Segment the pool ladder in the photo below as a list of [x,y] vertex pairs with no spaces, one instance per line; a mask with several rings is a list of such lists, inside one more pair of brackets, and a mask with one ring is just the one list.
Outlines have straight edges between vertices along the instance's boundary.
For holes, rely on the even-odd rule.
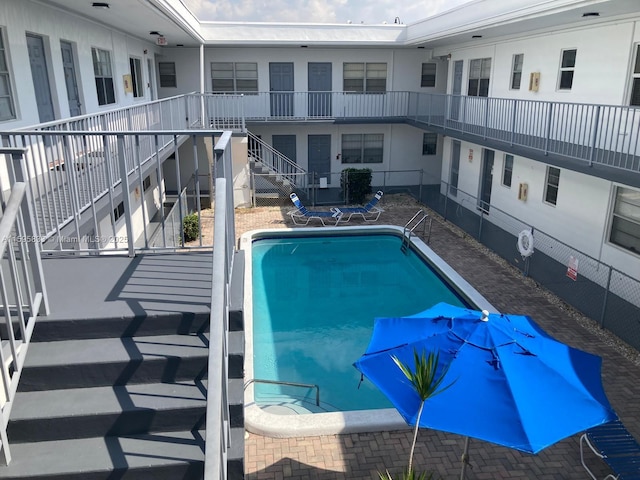
[[403,230],[403,236],[401,246],[401,251],[406,254],[409,246],[412,234],[417,227],[421,225],[423,226],[422,236],[425,237],[427,224],[426,220],[429,219],[428,225],[429,227],[428,234],[426,238],[427,245],[430,240],[432,219],[425,211],[421,209],[408,221]]
[[316,389],[316,406],[320,407],[320,389],[318,385],[312,384],[308,384],[282,381],[261,379],[251,379],[246,382],[245,383],[243,388],[246,389],[250,384],[255,383],[273,384],[296,387]]

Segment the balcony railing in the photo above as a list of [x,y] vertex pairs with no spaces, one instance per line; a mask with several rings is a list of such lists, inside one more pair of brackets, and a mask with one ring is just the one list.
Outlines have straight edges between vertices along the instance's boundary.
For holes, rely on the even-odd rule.
[[[553,154],[582,162],[584,166],[601,165],[631,172],[640,172],[640,109],[635,107],[479,97],[395,91],[382,93],[318,92],[269,92],[241,95],[223,95],[209,94],[205,95],[207,118],[217,119],[221,112],[241,112],[247,122],[306,122],[323,121],[342,122],[375,121],[408,121],[441,131],[470,135],[511,147],[516,146],[540,152],[545,155]],[[211,120],[212,126],[216,129],[215,121]]]
[[36,239],[31,205],[27,194],[27,185],[19,173],[22,170],[19,165],[24,162],[24,151],[17,149],[0,149],[0,154],[8,158],[7,168],[11,183],[11,188],[4,192],[2,217],[0,221],[0,256],[5,264],[0,270],[0,301],[3,312],[3,318],[0,322],[0,364],[2,387],[0,391],[0,463],[6,465],[12,460],[7,435],[7,426],[25,361],[28,348],[38,315],[45,315],[49,313],[49,308],[40,254],[40,246]]

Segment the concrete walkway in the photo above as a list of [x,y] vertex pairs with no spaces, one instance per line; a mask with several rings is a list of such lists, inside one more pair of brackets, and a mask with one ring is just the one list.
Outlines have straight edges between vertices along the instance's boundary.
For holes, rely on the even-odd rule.
[[[554,337],[575,347],[600,355],[603,359],[603,382],[611,403],[630,432],[640,439],[640,357],[636,351],[573,310],[454,227],[434,216],[430,247],[455,269],[497,308],[502,312],[528,314]],[[378,479],[377,472],[387,469],[394,475],[406,467],[411,443],[411,431],[351,434],[287,439],[277,439],[248,434],[245,452],[246,478],[250,480],[267,479]],[[472,468],[467,470],[466,479],[525,479],[584,479],[589,478],[580,462],[579,434],[551,446],[536,456],[522,453],[471,439],[470,458]],[[427,430],[420,430],[414,460],[416,471],[435,471],[435,478],[456,479],[460,476],[460,456],[465,441],[462,436]],[[238,236],[248,230],[262,228],[279,228],[291,226],[285,212],[289,209],[273,207],[236,212],[236,227]],[[385,211],[377,223],[403,226],[421,206],[407,198],[396,200],[384,198]],[[600,479],[609,473],[603,462],[590,454],[589,464]]]

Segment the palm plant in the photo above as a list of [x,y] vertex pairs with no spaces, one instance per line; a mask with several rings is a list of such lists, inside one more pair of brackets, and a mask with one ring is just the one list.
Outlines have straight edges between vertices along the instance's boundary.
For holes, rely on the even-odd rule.
[[[421,401],[416,420],[412,444],[409,459],[408,471],[404,475],[405,480],[422,479],[426,478],[426,474],[415,477],[413,470],[413,459],[414,453],[420,421],[425,402],[429,399],[443,392],[454,384],[455,380],[445,387],[440,387],[447,374],[450,365],[446,365],[439,371],[439,352],[430,352],[425,357],[425,351],[420,355],[414,349],[414,371],[408,365],[404,363],[395,356],[391,356],[393,360],[409,381],[418,395]],[[380,475],[381,479],[390,478]]]

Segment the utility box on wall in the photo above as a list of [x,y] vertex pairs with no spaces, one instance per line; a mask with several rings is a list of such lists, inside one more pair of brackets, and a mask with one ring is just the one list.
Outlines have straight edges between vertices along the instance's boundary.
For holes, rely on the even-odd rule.
[[520,183],[519,186],[518,195],[518,199],[522,201],[526,201],[527,200],[528,190],[528,184],[526,183]]
[[539,90],[540,78],[540,72],[531,72],[530,76],[529,91],[532,91],[536,92]]

